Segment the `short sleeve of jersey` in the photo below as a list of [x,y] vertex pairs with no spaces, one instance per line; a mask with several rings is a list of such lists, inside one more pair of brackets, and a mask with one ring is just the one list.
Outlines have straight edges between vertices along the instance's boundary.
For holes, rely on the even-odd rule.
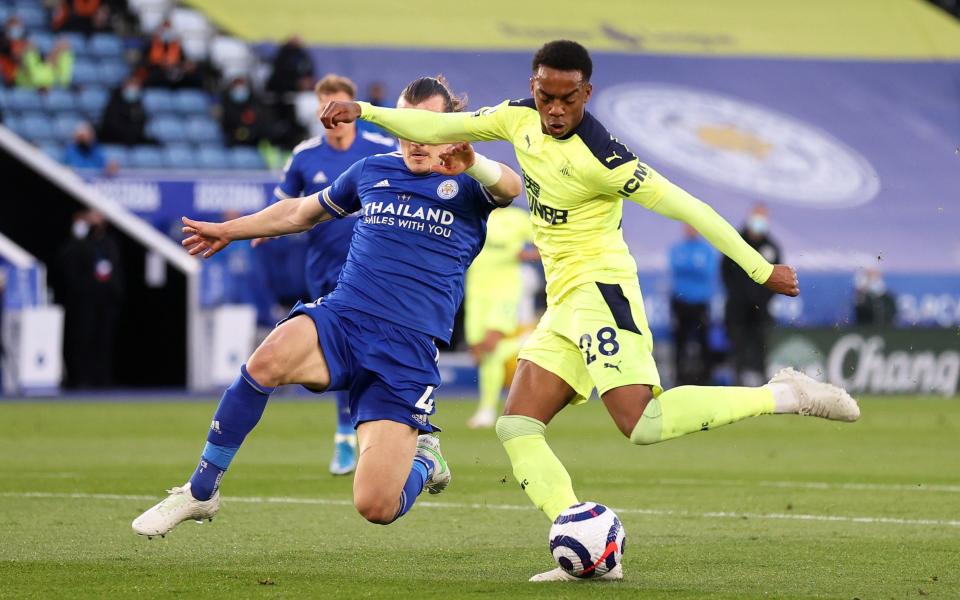
[[330,214],[337,218],[343,218],[359,210],[361,206],[358,191],[359,180],[366,162],[366,158],[355,163],[336,179],[331,186],[319,193],[319,201]]
[[630,200],[651,209],[660,199],[669,181],[652,168],[636,159],[633,159],[609,170],[599,165],[596,171],[599,178],[598,187],[606,195],[610,197],[618,197]]
[[282,180],[275,189],[274,194],[277,199],[282,199],[300,196],[304,188],[304,183],[298,159],[299,154],[293,154],[285,166]]
[[461,178],[464,186],[479,208],[487,213],[499,207],[492,194],[482,185],[471,177],[467,176]]
[[484,107],[474,112],[466,122],[466,129],[471,134],[471,138],[481,141],[506,140],[511,140],[521,117],[527,109],[511,105],[511,101],[505,101],[493,107]]

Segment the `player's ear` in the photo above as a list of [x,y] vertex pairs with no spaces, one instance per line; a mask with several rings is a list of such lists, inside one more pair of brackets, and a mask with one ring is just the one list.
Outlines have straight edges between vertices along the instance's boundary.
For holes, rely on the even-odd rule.
[[530,88],[530,93],[531,97],[534,97],[535,95],[534,89],[535,79],[532,75],[529,80]]
[[592,94],[592,83],[586,82],[584,85],[584,105],[588,102]]

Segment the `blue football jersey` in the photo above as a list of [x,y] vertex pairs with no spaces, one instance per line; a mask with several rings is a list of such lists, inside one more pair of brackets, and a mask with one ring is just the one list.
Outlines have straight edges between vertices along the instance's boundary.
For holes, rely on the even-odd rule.
[[327,211],[339,218],[361,210],[347,259],[336,289],[324,299],[333,308],[354,309],[431,336],[449,344],[456,312],[463,298],[465,272],[481,249],[485,238],[487,217],[496,206],[490,193],[467,174],[451,177],[435,174],[417,175],[408,171],[400,152],[366,158],[353,165],[318,197]]
[[[277,199],[311,195],[327,187],[356,161],[368,156],[397,150],[396,141],[392,138],[369,131],[358,130],[353,144],[345,150],[338,150],[326,143],[323,136],[308,139],[297,146],[285,168],[282,181],[275,189],[274,194]],[[347,254],[356,219],[344,219],[321,223],[309,231],[305,262],[306,285],[312,300],[331,291],[335,285]]]

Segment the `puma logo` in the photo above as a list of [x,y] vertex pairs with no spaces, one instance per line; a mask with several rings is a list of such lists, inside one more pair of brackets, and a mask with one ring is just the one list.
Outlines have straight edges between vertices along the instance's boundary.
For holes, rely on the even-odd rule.
[[622,159],[622,158],[615,150],[614,153],[610,156],[605,159],[605,162],[609,163],[617,159]]
[[529,134],[525,134],[525,139],[527,146],[527,150],[529,151],[531,147],[532,143],[530,139]]
[[621,361],[616,364],[614,364],[607,362],[604,363],[604,368],[609,368],[617,370],[618,372],[622,374],[622,372],[619,366],[622,362],[623,361]]

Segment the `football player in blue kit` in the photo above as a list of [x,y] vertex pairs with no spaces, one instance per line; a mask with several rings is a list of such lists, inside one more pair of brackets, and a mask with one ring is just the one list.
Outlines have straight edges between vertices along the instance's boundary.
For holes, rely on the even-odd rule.
[[[356,122],[338,126],[303,142],[296,147],[284,170],[283,179],[274,191],[275,201],[296,197],[308,196],[321,191],[357,161],[365,157],[396,150],[395,140],[382,134],[358,129]],[[344,219],[333,219],[316,225],[307,232],[308,242],[306,253],[306,282],[310,300],[315,300],[333,291],[346,258],[356,221],[355,215]],[[334,453],[329,466],[330,472],[336,475],[352,473],[356,465],[356,435],[350,418],[349,401],[346,391],[335,392],[337,407],[337,427],[334,439]],[[319,101],[318,116],[329,101],[353,101],[356,95],[356,86],[349,78],[329,73],[316,84],[315,91]]]
[[[220,508],[220,480],[245,438],[258,422],[276,385],[301,384],[315,391],[349,389],[351,419],[357,431],[360,453],[353,485],[354,504],[361,516],[374,523],[389,524],[407,512],[423,489],[439,494],[452,479],[429,417],[434,413],[434,390],[440,384],[437,343],[449,343],[456,311],[463,298],[465,272],[484,244],[487,215],[496,207],[507,205],[521,191],[521,179],[512,169],[475,153],[467,142],[436,147],[401,140],[401,152],[368,157],[354,164],[329,187],[311,196],[282,200],[254,214],[222,223],[206,223],[184,218],[185,245],[191,254],[210,257],[232,241],[307,231],[317,223],[361,212],[337,288],[318,302],[299,303],[252,354],[235,382],[226,390],[215,413],[199,464],[187,484],[169,490],[169,496],[132,521],[134,532],[145,536],[164,535],[181,521],[211,519]],[[406,87],[397,106],[452,113],[462,105],[440,78],[420,78]]]

